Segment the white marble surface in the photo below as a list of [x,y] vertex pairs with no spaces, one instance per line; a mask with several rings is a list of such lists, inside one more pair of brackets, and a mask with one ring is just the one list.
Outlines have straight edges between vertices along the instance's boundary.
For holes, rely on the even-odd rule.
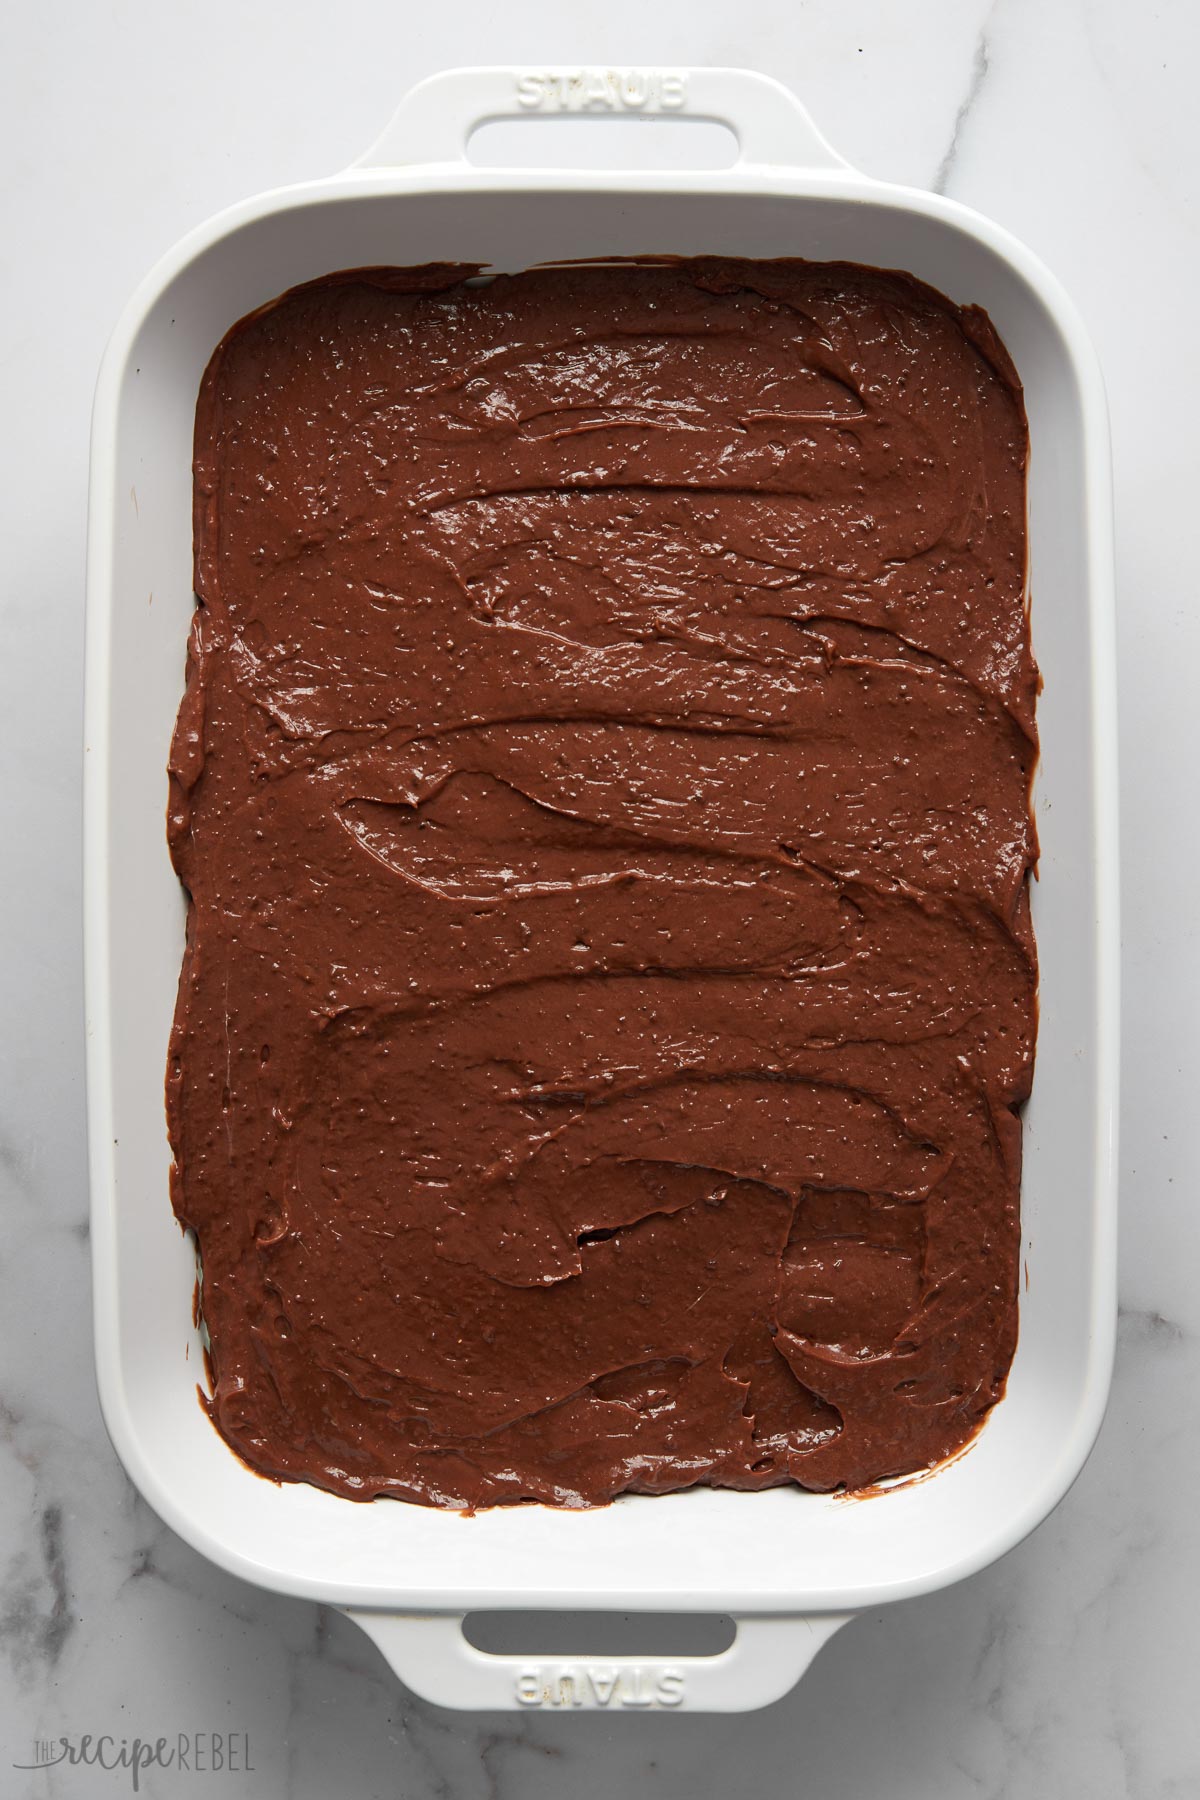
[[[1195,558],[1200,149],[1194,98],[1200,13],[1193,0],[910,0],[676,0],[405,7],[401,0],[292,0],[288,7],[224,0],[187,8],[157,0],[50,0],[8,18],[0,64],[4,394],[0,447],[3,1036],[0,1129],[5,1251],[0,1269],[0,1793],[33,1800],[129,1792],[127,1773],[10,1770],[59,1733],[248,1732],[254,1775],[147,1774],[144,1794],[263,1800],[540,1800],[544,1796],[719,1796],[745,1788],[832,1800],[1165,1800],[1200,1795],[1200,1712],[1195,1703],[1198,1450],[1198,977],[1195,659],[1200,650]],[[1099,343],[1112,399],[1118,508],[1126,916],[1122,1320],[1113,1405],[1093,1460],[1054,1518],[1000,1565],[949,1592],[861,1619],[835,1639],[797,1691],[767,1712],[740,1717],[470,1717],[438,1712],[401,1692],[371,1645],[337,1615],[262,1594],[215,1571],[156,1522],[118,1467],[98,1416],[91,1365],[83,1114],[78,869],[82,580],[88,412],[97,359],[122,300],[155,256],[193,222],[251,191],[343,166],[370,139],[404,86],[436,67],[467,61],[741,62],[779,74],[804,96],[839,149],[869,172],[946,189],[994,215],[1043,253],[1079,300]]]

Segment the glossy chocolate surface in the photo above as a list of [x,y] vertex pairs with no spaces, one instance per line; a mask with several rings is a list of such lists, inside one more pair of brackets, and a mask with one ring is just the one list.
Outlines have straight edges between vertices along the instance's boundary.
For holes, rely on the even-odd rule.
[[455,270],[360,271],[297,291],[231,331],[204,376],[196,427],[196,613],[171,768],[170,843],[192,903],[167,1084],[177,1214],[199,1237],[218,1429],[253,1468],[363,1498],[379,1494],[459,1507],[535,1498],[572,1506],[691,1485],[853,1487],[930,1464],[965,1443],[1001,1392],[1016,1339],[1021,1103],[1030,1089],[1037,983],[1028,913],[1036,676],[1024,608],[1026,423],[1016,376],[986,318],[904,278],[845,265],[711,262],[532,272],[475,286]]

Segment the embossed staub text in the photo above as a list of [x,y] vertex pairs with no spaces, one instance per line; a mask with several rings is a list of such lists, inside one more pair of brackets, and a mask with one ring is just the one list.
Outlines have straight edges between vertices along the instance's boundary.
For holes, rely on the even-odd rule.
[[607,112],[681,111],[687,106],[687,77],[683,72],[648,68],[613,69],[596,67],[571,70],[521,70],[516,76],[516,100],[526,111]]
[[572,1664],[529,1666],[521,1670],[515,1680],[515,1695],[519,1704],[526,1707],[580,1707],[648,1710],[654,1708],[682,1706],[685,1699],[685,1674],[680,1668],[660,1665],[609,1665],[577,1662]]

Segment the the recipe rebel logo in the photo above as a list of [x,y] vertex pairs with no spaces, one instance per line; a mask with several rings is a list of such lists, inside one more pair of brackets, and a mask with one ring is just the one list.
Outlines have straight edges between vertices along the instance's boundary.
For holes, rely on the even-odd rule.
[[149,1770],[172,1770],[199,1775],[220,1775],[254,1773],[248,1733],[191,1732],[147,1738],[88,1733],[34,1741],[32,1761],[13,1761],[12,1768],[24,1771],[44,1770],[58,1766],[84,1767],[127,1775],[133,1793],[141,1792],[141,1776]]

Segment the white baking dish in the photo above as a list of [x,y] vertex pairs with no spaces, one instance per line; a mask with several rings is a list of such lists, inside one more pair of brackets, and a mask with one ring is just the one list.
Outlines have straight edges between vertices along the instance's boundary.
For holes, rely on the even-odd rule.
[[[364,162],[341,176],[256,197],[191,233],[151,274],[126,309],[103,363],[95,408],[88,590],[86,828],[89,1102],[98,1374],[107,1425],[130,1476],[165,1522],[218,1564],[258,1584],[345,1607],[376,1639],[409,1686],[444,1705],[756,1706],[785,1692],[832,1630],[855,1611],[950,1584],[999,1556],[1046,1516],[1081,1468],[1100,1423],[1109,1381],[1114,1315],[1114,1153],[1117,1011],[1114,676],[1107,423],[1098,365],[1073,308],[1049,273],[1007,233],[945,198],[876,183],[843,165],[790,94],[764,77],[736,71],[547,71],[496,69],[449,73],[414,89]],[[1043,858],[1033,903],[1043,971],[1037,1079],[1026,1120],[1020,1344],[1005,1397],[968,1453],[930,1477],[864,1501],[780,1491],[635,1497],[582,1514],[529,1506],[470,1517],[388,1501],[358,1505],[302,1485],[278,1486],[249,1472],[216,1435],[195,1399],[203,1352],[190,1315],[195,1262],[169,1207],[162,1076],[183,940],[184,901],[166,852],[164,761],[181,688],[191,593],[191,439],[197,386],[208,355],[233,321],[295,283],[341,267],[463,259],[515,270],[546,260],[656,252],[843,258],[905,270],[990,313],[1024,378],[1032,438],[1030,518],[1034,643],[1044,677],[1037,804]],[[741,157],[728,171],[627,173],[478,169],[466,161],[465,140],[481,119],[560,109],[688,114],[732,125]],[[531,1608],[730,1613],[740,1621],[734,1648],[710,1659],[520,1659],[485,1656],[464,1642],[459,1623],[470,1609]]]

